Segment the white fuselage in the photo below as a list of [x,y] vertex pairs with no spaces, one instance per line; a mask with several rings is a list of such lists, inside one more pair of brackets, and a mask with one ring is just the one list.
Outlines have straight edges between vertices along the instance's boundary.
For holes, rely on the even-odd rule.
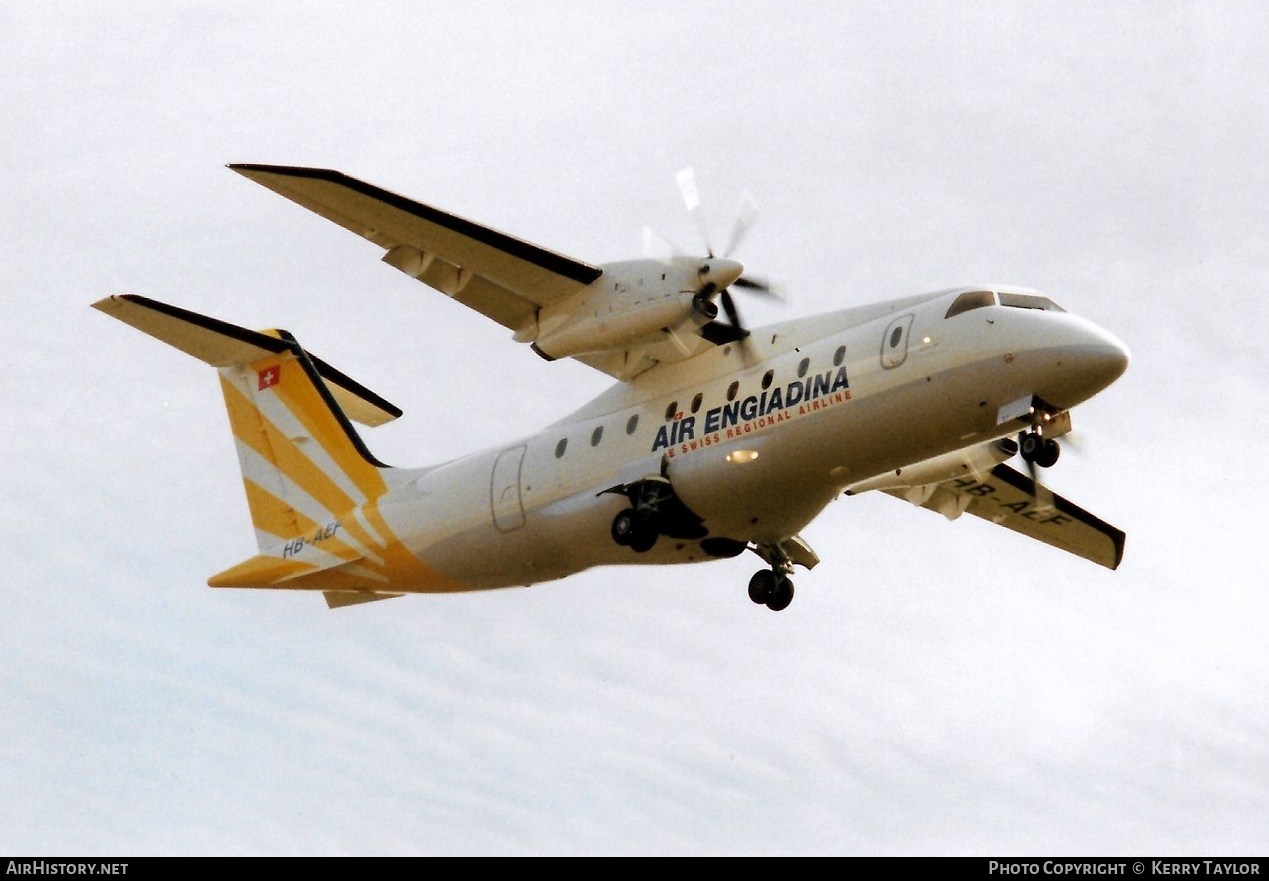
[[719,347],[665,371],[655,368],[612,388],[579,410],[532,436],[428,469],[397,469],[378,508],[408,549],[433,571],[472,590],[554,580],[597,565],[714,560],[697,541],[661,536],[650,551],[640,554],[613,541],[609,526],[628,501],[610,490],[650,477],[664,477],[712,536],[757,544],[776,542],[799,532],[843,491],[909,465],[1019,432],[1028,423],[1001,408],[1031,396],[1064,411],[1114,382],[1128,362],[1123,343],[1085,319],[1060,311],[990,304],[945,317],[961,289],[831,313],[756,330],[743,342]]

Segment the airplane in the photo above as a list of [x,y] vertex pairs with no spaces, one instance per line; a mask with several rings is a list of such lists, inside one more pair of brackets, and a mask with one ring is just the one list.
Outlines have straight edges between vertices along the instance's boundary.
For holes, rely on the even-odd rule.
[[[751,329],[742,323],[731,289],[769,295],[774,289],[730,256],[673,254],[602,264],[589,264],[329,169],[233,163],[228,168],[365,238],[383,251],[381,260],[511,331],[512,339],[548,360],[571,358],[613,378],[607,391],[537,432],[427,467],[391,468],[374,457],[349,420],[373,427],[399,417],[402,410],[309,352],[286,330],[251,330],[135,294],[110,295],[92,306],[217,368],[259,552],[208,579],[209,586],[321,591],[330,609],[405,595],[536,585],[607,565],[698,563],[754,553],[763,563],[747,585],[752,602],[778,612],[792,602],[794,567],[813,569],[820,559],[800,534],[833,500],[876,491],[955,519],[966,512],[1112,570],[1122,561],[1126,534],[1043,486],[1037,472],[1056,463],[1073,407],[1110,386],[1127,369],[1129,351],[1117,337],[1037,291],[1006,285],[966,286],[846,308]],[[692,177],[679,177],[690,210],[699,206]],[[1025,471],[1006,463],[1021,456]]]

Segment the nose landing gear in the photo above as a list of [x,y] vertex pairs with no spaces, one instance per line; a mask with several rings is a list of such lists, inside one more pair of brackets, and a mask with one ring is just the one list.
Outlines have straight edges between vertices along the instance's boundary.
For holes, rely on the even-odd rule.
[[1060,447],[1055,439],[1043,437],[1037,430],[1032,430],[1022,434],[1019,440],[1019,450],[1024,461],[1042,468],[1052,467],[1058,460],[1060,453]]
[[794,596],[794,586],[790,576],[793,570],[793,561],[788,552],[778,544],[757,546],[754,550],[770,564],[770,568],[757,571],[751,578],[748,587],[749,598],[756,604],[765,605],[773,611],[782,611],[790,605]]

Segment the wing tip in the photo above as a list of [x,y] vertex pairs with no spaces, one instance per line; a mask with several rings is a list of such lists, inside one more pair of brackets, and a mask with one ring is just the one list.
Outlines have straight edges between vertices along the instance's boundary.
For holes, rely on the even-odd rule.
[[292,166],[256,163],[227,163],[226,168],[254,180],[261,176],[268,175],[297,178],[306,178],[321,179],[333,181],[344,181],[349,179],[346,175],[334,169],[302,166]]

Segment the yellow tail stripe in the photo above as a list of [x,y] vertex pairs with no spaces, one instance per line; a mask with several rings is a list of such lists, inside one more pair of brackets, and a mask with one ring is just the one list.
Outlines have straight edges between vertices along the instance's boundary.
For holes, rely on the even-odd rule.
[[[365,556],[362,551],[351,545],[337,534],[321,540],[320,547],[324,552],[348,561],[361,560],[366,568],[386,573],[388,569]],[[280,532],[267,528],[263,530],[277,538],[279,543],[298,538],[307,538],[326,528],[326,524],[321,524],[293,509],[289,509],[291,514],[290,525]],[[244,478],[244,484],[252,508],[284,504],[268,491],[252,481]],[[340,529],[345,528],[350,518],[340,520]]]
[[225,399],[235,437],[248,446],[329,511],[335,514],[351,509],[361,500],[353,499],[313,462],[237,388],[225,382]]
[[256,529],[283,539],[297,535],[301,530],[296,512],[289,504],[244,475],[243,482],[253,525]]
[[[374,498],[386,491],[386,485],[376,466],[367,461],[355,447],[344,427],[332,414],[328,405],[305,374],[301,378],[293,375],[304,372],[302,366],[292,358],[281,362],[282,380],[263,394],[277,394],[279,399],[353,482],[369,498]],[[272,358],[251,365],[255,370],[268,366]]]

